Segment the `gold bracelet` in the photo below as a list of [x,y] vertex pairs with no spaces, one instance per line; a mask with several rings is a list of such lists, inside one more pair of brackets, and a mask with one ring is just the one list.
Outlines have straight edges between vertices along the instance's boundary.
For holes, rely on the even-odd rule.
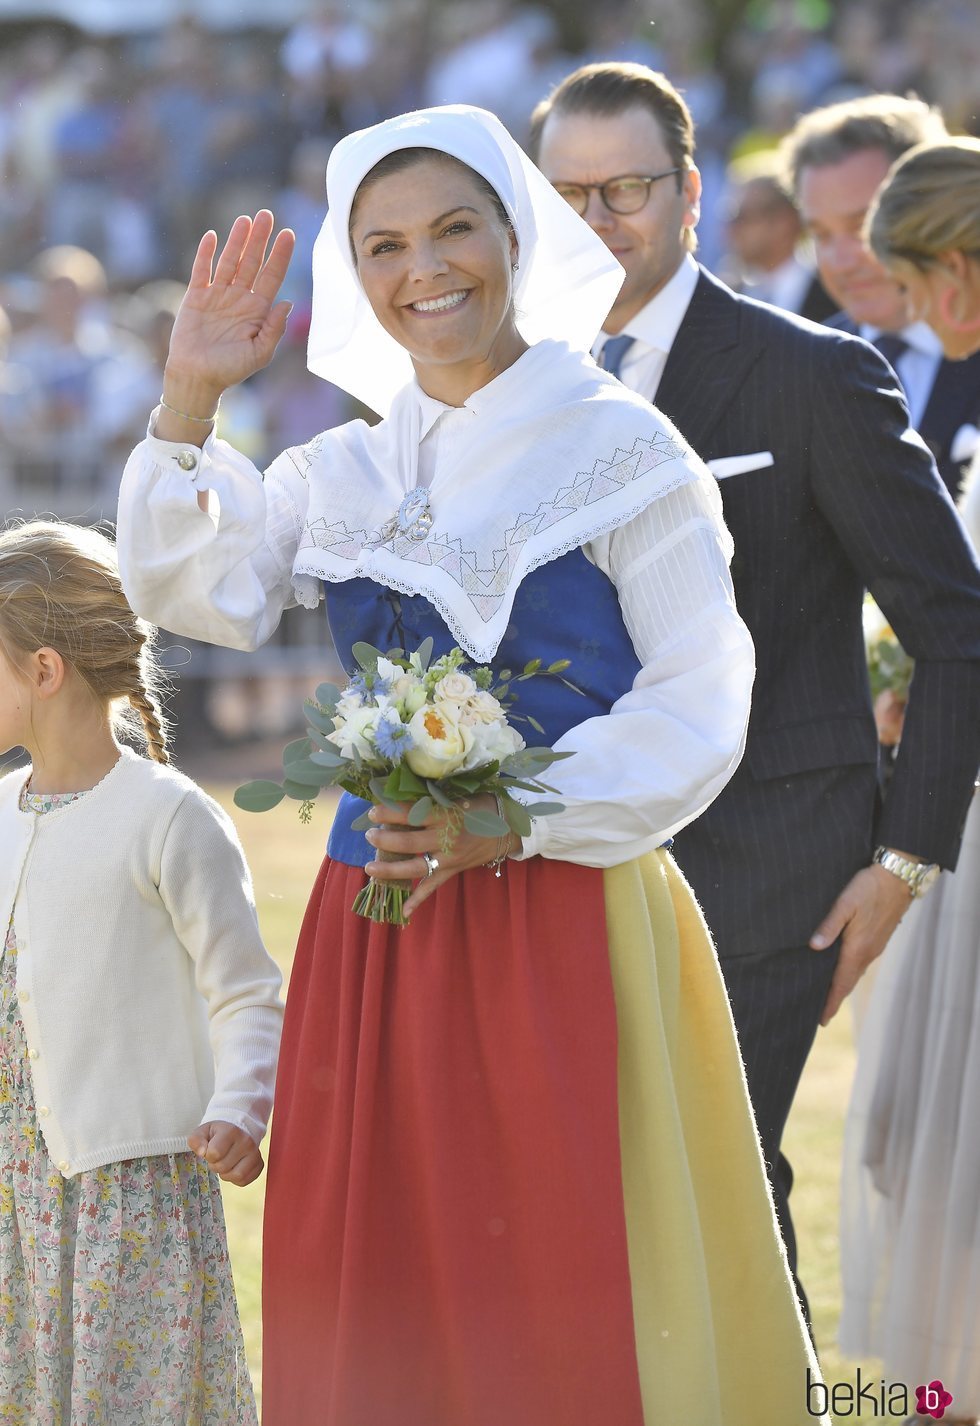
[[214,414],[205,418],[195,416],[179,410],[168,403],[161,394],[158,404],[165,409],[175,415],[185,420],[197,423],[206,424],[214,424],[220,407],[220,396]]

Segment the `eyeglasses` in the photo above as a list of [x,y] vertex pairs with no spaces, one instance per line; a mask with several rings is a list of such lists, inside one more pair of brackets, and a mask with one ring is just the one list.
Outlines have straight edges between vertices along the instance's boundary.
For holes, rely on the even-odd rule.
[[624,215],[640,211],[648,201],[651,185],[659,180],[681,173],[680,168],[675,167],[655,175],[626,175],[614,177],[602,183],[585,184],[553,183],[555,190],[580,216],[585,214],[588,206],[590,191],[597,190],[605,207],[611,212]]

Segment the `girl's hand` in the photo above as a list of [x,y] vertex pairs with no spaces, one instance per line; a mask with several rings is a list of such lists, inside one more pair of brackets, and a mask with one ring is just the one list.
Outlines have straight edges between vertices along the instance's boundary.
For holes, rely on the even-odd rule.
[[164,378],[164,397],[170,405],[199,418],[209,416],[225,388],[239,383],[269,363],[284,332],[291,303],[276,300],[296,241],[289,229],[280,231],[267,255],[267,247],[275,224],[271,211],[261,209],[253,219],[243,215],[237,218],[211,274],[219,239],[213,230],[202,237],[193,266],[190,281],[175,320]]
[[[365,834],[371,846],[386,851],[412,854],[411,860],[373,861],[364,869],[377,881],[404,881],[421,879],[404,904],[403,913],[409,917],[438,887],[463,870],[485,865],[498,857],[521,849],[521,839],[511,832],[506,839],[474,836],[461,826],[448,851],[443,851],[445,814],[435,810],[420,828],[409,828],[408,807],[399,811],[375,806],[370,813],[371,820],[388,828],[405,828],[405,830],[383,830],[379,825]],[[496,801],[490,794],[482,794],[464,805],[496,812]],[[439,862],[438,869],[430,875],[423,855],[426,851]]]
[[251,1183],[261,1175],[264,1164],[258,1145],[246,1131],[226,1122],[216,1121],[201,1125],[190,1134],[187,1141],[190,1149],[207,1163],[208,1167],[224,1181],[241,1186]]

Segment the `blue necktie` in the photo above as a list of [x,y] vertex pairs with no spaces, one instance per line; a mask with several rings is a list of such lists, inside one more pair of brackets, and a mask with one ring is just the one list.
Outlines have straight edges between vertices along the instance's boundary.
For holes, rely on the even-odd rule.
[[900,336],[891,332],[883,332],[874,340],[874,344],[884,358],[897,373],[897,364],[902,355],[909,349],[909,344]]
[[621,367],[627,351],[631,348],[635,341],[633,337],[624,334],[608,338],[602,347],[599,357],[599,365],[619,379]]

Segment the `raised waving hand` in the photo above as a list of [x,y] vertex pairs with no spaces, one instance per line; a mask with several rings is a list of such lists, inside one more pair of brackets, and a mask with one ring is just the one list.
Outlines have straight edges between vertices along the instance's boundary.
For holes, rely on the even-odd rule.
[[[236,220],[216,262],[218,239],[213,230],[204,235],[198,247],[189,283],[174,324],[164,379],[164,398],[171,407],[192,417],[207,418],[212,414],[223,391],[268,365],[283,334],[292,304],[277,299],[296,240],[290,229],[281,230],[269,248],[275,222],[271,211],[261,209],[253,219],[243,215]],[[156,430],[161,439],[196,439],[199,444],[207,432],[206,424],[193,431],[192,424],[163,409]]]

